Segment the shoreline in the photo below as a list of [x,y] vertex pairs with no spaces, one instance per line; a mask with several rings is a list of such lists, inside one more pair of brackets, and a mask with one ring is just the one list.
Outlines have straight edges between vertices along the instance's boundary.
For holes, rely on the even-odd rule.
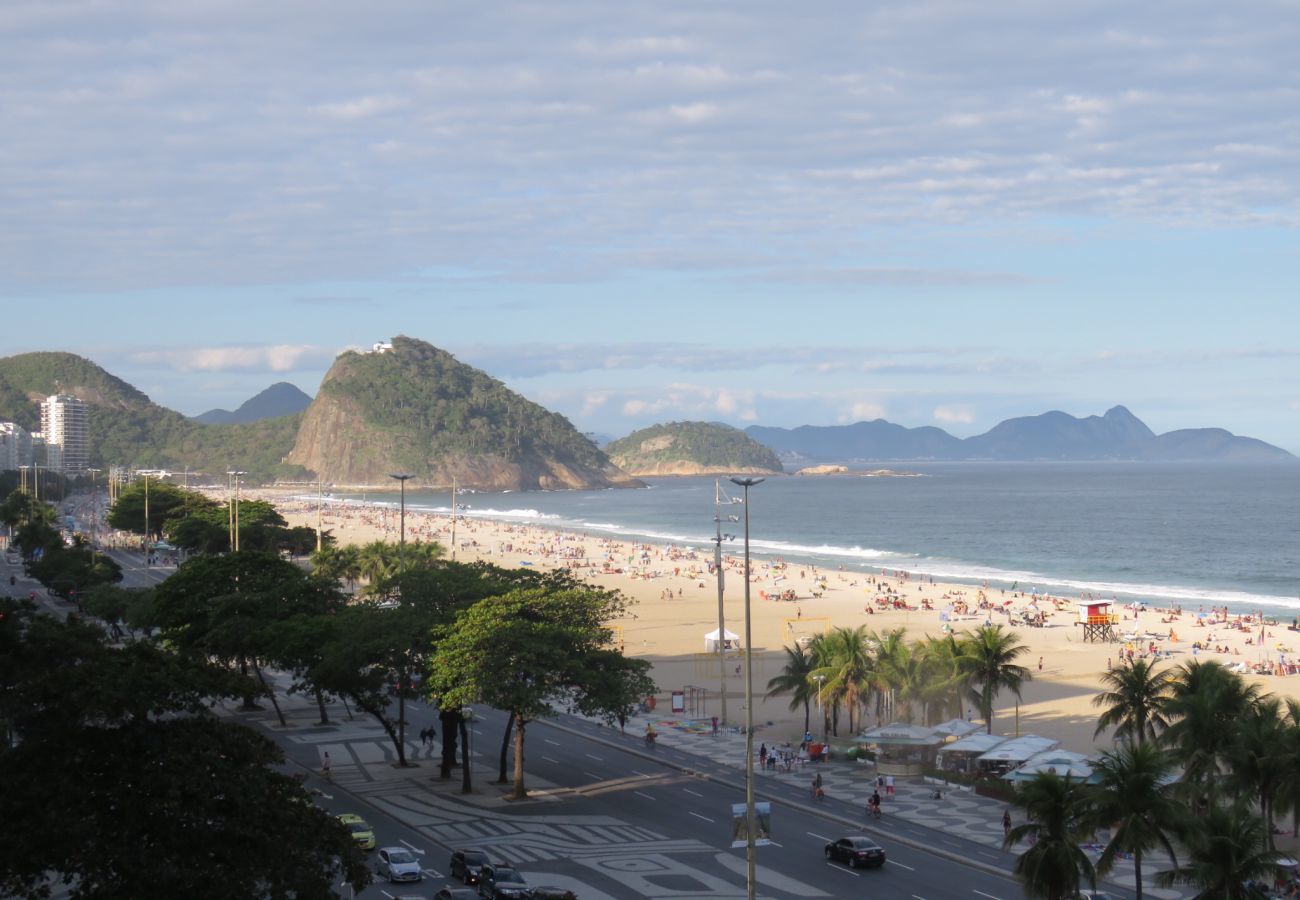
[[[1248,667],[1262,664],[1289,674],[1246,674],[1267,692],[1300,698],[1299,634],[1280,624],[1264,625],[1264,644],[1259,643],[1260,623],[1252,614],[1130,604],[1113,605],[1119,643],[1084,642],[1074,598],[937,580],[892,569],[877,573],[755,556],[751,550],[751,614],[753,639],[755,720],[775,739],[798,741],[804,730],[804,709],[788,710],[789,696],[764,697],[768,680],[780,674],[788,646],[832,627],[864,625],[879,633],[903,627],[908,642],[990,623],[1008,625],[1027,649],[1019,660],[1031,674],[1018,705],[1012,695],[1000,694],[992,729],[996,734],[1033,733],[1056,739],[1066,748],[1084,752],[1111,747],[1109,734],[1093,737],[1097,717],[1091,699],[1099,693],[1101,674],[1125,652],[1141,658],[1157,652],[1167,667],[1195,658]],[[717,581],[711,570],[714,552],[667,541],[539,523],[457,516],[455,558],[461,561],[483,560],[506,567],[568,568],[578,578],[621,591],[633,602],[628,618],[612,623],[616,641],[626,653],[652,662],[661,711],[669,713],[671,691],[683,691],[690,705],[677,716],[707,719],[722,712],[718,694],[725,681],[728,721],[742,721],[744,680],[735,673],[741,654],[729,655],[724,665],[716,653],[704,653],[704,635],[718,628]],[[333,498],[321,508],[322,525],[341,544],[397,539],[397,508]],[[451,513],[406,508],[407,541],[439,541],[451,554]],[[249,494],[272,502],[291,524],[316,528],[317,502],[300,491],[260,490]],[[743,555],[725,553],[725,627],[743,633]],[[851,738],[842,715],[836,743],[843,745]],[[859,728],[888,723],[865,713]],[[816,734],[821,720],[813,704],[810,726]],[[1023,625],[1029,615],[1042,625]]]

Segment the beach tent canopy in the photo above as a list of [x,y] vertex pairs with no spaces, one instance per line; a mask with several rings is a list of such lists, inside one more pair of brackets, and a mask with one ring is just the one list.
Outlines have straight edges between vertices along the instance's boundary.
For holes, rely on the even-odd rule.
[[[720,633],[718,628],[704,635],[705,648],[705,652],[715,653],[722,649],[739,649],[739,640],[738,635],[728,630],[724,630],[722,641],[720,642]],[[721,642],[722,646],[718,646]]]
[[935,746],[943,742],[944,737],[936,733],[934,728],[906,724],[897,722],[864,731],[854,739],[854,743],[868,743],[880,746]]
[[945,738],[963,738],[981,730],[982,726],[960,718],[955,718],[934,727],[933,732]]
[[996,763],[1023,763],[1033,756],[1049,750],[1053,750],[1059,746],[1059,741],[1030,734],[1010,739],[978,757],[979,762]]
[[1025,761],[1022,765],[1003,776],[1007,781],[1017,782],[1031,780],[1039,774],[1049,773],[1076,780],[1086,781],[1093,776],[1094,770],[1091,760],[1083,754],[1068,750],[1054,749],[1036,754]]

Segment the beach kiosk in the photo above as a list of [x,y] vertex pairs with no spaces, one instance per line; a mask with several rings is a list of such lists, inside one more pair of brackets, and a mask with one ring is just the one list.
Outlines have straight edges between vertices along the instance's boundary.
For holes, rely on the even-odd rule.
[[981,772],[990,774],[1001,775],[1022,765],[1033,756],[1059,747],[1059,741],[1031,734],[1026,734],[1009,740],[976,758],[976,764]]
[[1109,612],[1110,603],[1105,601],[1087,601],[1079,603],[1077,624],[1083,627],[1083,641],[1088,642],[1113,642],[1118,640],[1115,629],[1120,617]]
[[974,760],[989,751],[1012,740],[1005,736],[982,733],[975,733],[943,746],[936,754],[937,768],[958,773],[970,773],[974,767]]
[[1004,780],[1015,784],[1032,780],[1040,774],[1049,773],[1078,782],[1088,782],[1094,777],[1094,768],[1091,760],[1084,754],[1059,748],[1040,753],[1031,757],[1018,767],[1002,776]]
[[932,728],[896,722],[865,731],[854,739],[854,743],[874,748],[876,756],[876,769],[881,774],[900,776],[922,775],[926,767],[933,766],[937,749],[946,739]]
[[741,649],[738,635],[728,630],[721,632],[716,629],[704,635],[705,653],[717,654],[720,650],[724,652]]

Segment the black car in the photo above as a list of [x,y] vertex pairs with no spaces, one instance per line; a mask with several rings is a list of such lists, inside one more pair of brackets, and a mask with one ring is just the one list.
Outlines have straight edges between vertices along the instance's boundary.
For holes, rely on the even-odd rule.
[[459,849],[453,851],[450,860],[450,876],[460,878],[466,885],[477,884],[480,877],[481,867],[489,863],[489,858],[484,851],[477,849]]
[[570,889],[554,886],[537,886],[532,889],[532,900],[577,900],[576,896]]
[[477,900],[478,895],[474,890],[462,887],[444,887],[434,894],[433,900]]
[[844,862],[854,868],[883,866],[886,860],[885,850],[873,840],[863,835],[850,835],[825,845],[825,856],[828,861]]
[[478,885],[478,891],[481,897],[493,900],[500,898],[507,900],[527,900],[531,893],[523,876],[511,865],[504,863],[484,864],[481,868]]

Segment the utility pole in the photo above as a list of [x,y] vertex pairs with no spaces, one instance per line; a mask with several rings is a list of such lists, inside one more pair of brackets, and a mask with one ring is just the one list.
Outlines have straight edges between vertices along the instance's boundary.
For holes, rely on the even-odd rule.
[[451,496],[451,560],[455,562],[456,554],[456,526],[458,501],[457,478],[453,474],[453,482]]
[[[724,604],[724,593],[725,589],[721,547],[724,536],[721,529],[721,519],[722,491],[719,479],[715,479],[715,568],[717,583],[718,627],[718,644],[721,712],[720,721],[724,726],[727,722],[726,639]],[[729,540],[732,535],[725,535]],[[728,497],[728,504],[732,502]]]

